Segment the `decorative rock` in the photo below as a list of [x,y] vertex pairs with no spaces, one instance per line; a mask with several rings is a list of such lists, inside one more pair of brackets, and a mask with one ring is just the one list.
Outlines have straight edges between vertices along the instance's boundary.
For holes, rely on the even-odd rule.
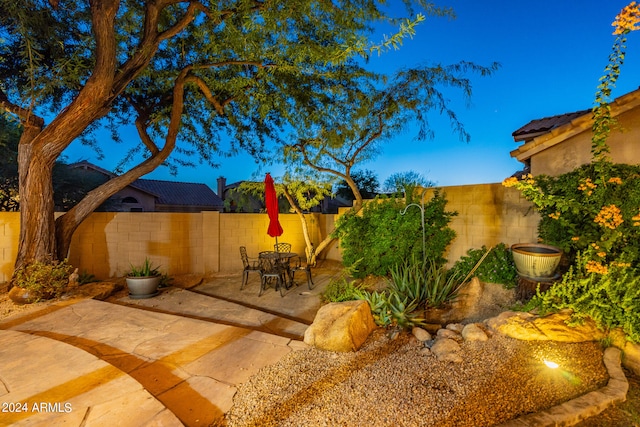
[[21,305],[34,303],[37,299],[34,293],[29,290],[15,286],[9,291],[8,297],[15,303]]
[[190,289],[201,284],[204,280],[204,276],[197,274],[185,274],[179,275],[171,276],[171,280],[170,285],[174,287],[185,289]]
[[460,290],[457,297],[452,303],[452,307],[458,315],[450,321],[459,321],[475,314],[477,310],[478,304],[482,296],[483,290],[483,285],[477,277],[473,277],[470,281],[465,283]]
[[413,327],[412,332],[413,336],[418,340],[422,342],[428,341],[432,339],[432,337],[430,333],[424,329],[417,327]]
[[622,362],[625,367],[633,372],[637,375],[640,375],[640,344],[634,343],[627,341],[625,333],[619,327],[610,331],[609,335],[612,345],[621,350],[623,354],[622,358]]
[[461,323],[451,323],[447,325],[446,324],[446,329],[451,330],[458,333],[461,333],[465,325]]
[[435,341],[431,349],[436,356],[445,352],[453,352],[462,350],[459,343],[454,340],[446,338],[440,338]]
[[529,313],[511,312],[505,312],[496,317],[487,320],[486,323],[489,328],[510,337],[522,340],[550,340],[562,342],[582,342],[599,340],[606,337],[606,334],[597,327],[594,321],[590,319],[586,319],[582,325],[577,325],[569,327],[567,325],[571,312],[570,310],[565,310],[543,317],[538,317]]
[[488,337],[486,333],[479,326],[475,324],[467,324],[463,329],[461,334],[465,341],[487,341]]
[[[477,311],[478,303],[481,298],[483,290],[483,285],[478,279],[474,277],[470,281],[465,283],[460,290],[456,299],[447,306],[438,308],[429,308],[425,310],[424,315],[426,323],[438,325],[442,326],[451,323],[456,323],[461,321],[472,315]],[[427,326],[426,329],[431,330]]]
[[432,354],[432,352],[430,348],[429,347],[425,347],[421,349],[420,348],[420,353],[425,356],[431,356]]
[[462,338],[460,334],[452,330],[448,329],[439,329],[436,334],[438,338],[444,338],[451,339],[457,341],[462,341]]
[[376,327],[368,302],[361,300],[336,303],[330,303],[321,307],[317,313],[313,323],[306,330],[304,336],[304,343],[325,350],[341,352],[357,351]]
[[456,341],[452,339],[446,338],[438,338],[435,342],[431,348],[431,352],[441,361],[459,362],[463,361],[461,357],[458,353],[461,349],[460,345]]

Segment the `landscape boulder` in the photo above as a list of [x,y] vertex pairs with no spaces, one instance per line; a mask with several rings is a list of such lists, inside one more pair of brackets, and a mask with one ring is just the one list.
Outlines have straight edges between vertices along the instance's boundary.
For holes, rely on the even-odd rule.
[[313,322],[306,330],[304,336],[304,343],[325,350],[340,352],[357,351],[376,327],[369,304],[363,300],[330,303],[321,307],[317,313]]
[[608,335],[598,327],[592,319],[588,318],[581,324],[567,326],[571,316],[571,310],[564,310],[559,312],[540,317],[530,313],[508,311],[486,321],[487,326],[491,329],[510,337],[522,340],[549,340],[561,342],[577,342],[596,341],[604,338]]
[[615,329],[608,333],[598,328],[593,320],[588,318],[581,324],[571,326],[567,324],[571,315],[571,310],[564,310],[556,313],[541,317],[530,313],[516,312],[505,312],[493,318],[487,319],[485,323],[489,329],[510,337],[522,340],[548,340],[564,342],[574,342],[597,341],[609,339],[612,345],[622,351],[622,364],[637,375],[640,375],[640,345],[627,340],[623,330]]

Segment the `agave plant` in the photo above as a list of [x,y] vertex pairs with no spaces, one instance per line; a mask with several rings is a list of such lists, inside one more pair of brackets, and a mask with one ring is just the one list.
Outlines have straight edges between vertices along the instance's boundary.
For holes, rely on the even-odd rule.
[[461,274],[449,271],[444,265],[439,265],[432,261],[428,261],[424,269],[425,291],[425,301],[426,307],[440,307],[453,300],[457,297],[464,281]]

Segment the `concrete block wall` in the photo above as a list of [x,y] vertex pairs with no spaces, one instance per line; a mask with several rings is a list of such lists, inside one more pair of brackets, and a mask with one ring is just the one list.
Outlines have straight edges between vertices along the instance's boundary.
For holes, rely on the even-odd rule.
[[[82,223],[74,235],[69,255],[70,263],[102,279],[124,275],[130,268],[131,264],[138,265],[143,263],[146,257],[164,273],[175,274],[190,272],[204,272],[207,267],[213,269],[217,268],[217,247],[210,242],[217,239],[219,230],[217,215],[210,213],[187,213],[99,212],[93,214]],[[203,218],[210,220],[205,231]]]
[[20,227],[20,216],[19,212],[0,212],[0,283],[10,280],[13,273],[13,268],[17,255]]
[[[217,272],[236,272],[242,269],[238,246],[245,245],[249,254],[255,256],[261,251],[272,250],[276,239],[267,235],[268,219],[267,214],[227,214],[216,212],[188,213],[96,212],[82,223],[74,235],[69,256],[71,264],[101,279],[123,276],[129,269],[131,263],[140,264],[147,257],[164,272],[173,275],[190,273],[207,274]],[[465,254],[468,249],[494,245],[501,242],[508,244],[537,241],[537,225],[539,217],[528,202],[521,197],[519,191],[496,184],[443,187],[448,201],[447,209],[459,212],[450,225],[458,235],[448,249],[446,256],[451,264]],[[19,233],[19,212],[0,212],[0,282],[8,281],[11,277],[17,252]],[[280,221],[285,233],[277,241],[291,243],[293,252],[304,253],[305,246],[300,220],[296,214],[280,214]],[[336,215],[311,214],[306,217],[312,241],[316,246],[334,227]],[[337,241],[323,254],[327,259],[341,260]]]
[[540,217],[529,202],[524,199],[516,189],[503,187],[499,182],[492,184],[485,184],[444,187],[442,190],[445,194],[448,201],[446,210],[459,212],[449,225],[456,231],[456,238],[448,248],[446,255],[450,265],[464,255],[470,249],[480,248],[484,245],[490,247],[499,243],[510,245],[516,243],[537,241],[537,227]]

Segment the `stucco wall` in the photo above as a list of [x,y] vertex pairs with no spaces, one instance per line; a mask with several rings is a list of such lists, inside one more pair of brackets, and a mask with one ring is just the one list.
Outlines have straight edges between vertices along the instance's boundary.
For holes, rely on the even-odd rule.
[[[240,214],[213,212],[188,213],[126,212],[98,212],[91,215],[79,228],[74,235],[69,256],[71,264],[101,279],[124,275],[132,263],[140,263],[148,256],[153,263],[161,266],[161,270],[169,274],[228,272],[238,272],[242,268],[238,247],[244,244],[251,256],[265,250],[272,250],[275,239],[267,236],[268,218],[266,214]],[[443,187],[448,201],[447,209],[459,212],[451,224],[458,234],[446,255],[451,264],[469,249],[495,245],[500,242],[509,244],[537,240],[538,216],[516,190],[495,184]],[[10,280],[17,251],[19,228],[19,213],[0,212],[0,282]],[[277,240],[292,243],[294,252],[303,253],[305,247],[299,218],[294,214],[281,214],[280,219],[285,233]],[[312,241],[317,245],[333,229],[336,215],[311,214],[307,217]],[[329,259],[340,260],[340,254],[336,242],[323,255]]]
[[[543,174],[555,176],[568,172],[591,161],[591,142],[592,134],[590,128],[536,154],[531,157],[531,171],[533,175]],[[612,160],[617,163],[640,164],[640,109],[636,108],[621,114],[618,118],[619,128],[613,130],[607,142],[610,148]]]

